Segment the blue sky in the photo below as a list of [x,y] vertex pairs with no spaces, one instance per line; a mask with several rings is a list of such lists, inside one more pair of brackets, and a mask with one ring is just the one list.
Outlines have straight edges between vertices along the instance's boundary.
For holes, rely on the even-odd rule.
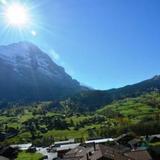
[[[30,9],[31,20],[33,24],[24,29],[22,34],[20,34],[17,28],[8,27],[8,31],[4,30],[5,24],[1,16],[0,27],[0,44],[6,44],[24,40],[31,41],[37,45],[50,55],[58,65],[62,65],[71,76],[86,85],[99,89],[106,89],[119,87],[141,81],[160,73],[160,65],[159,61],[160,57],[160,1],[158,0],[150,1],[152,0],[37,0],[31,1],[28,0],[24,1]],[[31,35],[31,31],[36,31],[36,36]]]

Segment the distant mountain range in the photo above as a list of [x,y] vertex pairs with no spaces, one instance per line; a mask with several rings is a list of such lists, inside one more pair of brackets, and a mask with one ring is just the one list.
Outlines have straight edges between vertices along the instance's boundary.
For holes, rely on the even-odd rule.
[[160,76],[158,75],[152,78],[141,82],[136,84],[126,86],[121,88],[108,90],[100,91],[102,90],[90,90],[83,92],[81,92],[77,94],[72,97],[67,99],[66,102],[72,105],[76,109],[81,112],[86,111],[93,111],[105,105],[110,104],[114,101],[121,100],[119,99],[132,98],[137,97],[144,94],[152,92],[160,92]]
[[126,86],[121,88],[101,91],[102,90],[97,90],[89,89],[86,87],[81,86],[79,82],[75,80],[65,72],[64,68],[61,67],[54,63],[50,57],[33,44],[28,42],[18,42],[20,43],[11,44],[7,46],[0,46],[0,101],[6,100],[7,101],[42,101],[53,100],[60,101],[62,100],[75,108],[80,111],[89,111],[94,110],[112,102],[116,100],[123,99],[129,97],[135,97],[149,92],[156,91],[160,91],[160,76],[156,76],[152,78],[133,85]]
[[7,46],[0,46],[0,100],[14,100],[12,101],[19,100],[25,101],[32,100],[49,100],[60,99],[74,94],[82,90],[83,87],[81,87],[79,82],[75,80],[65,72],[64,68],[61,67],[54,63],[50,57],[36,46],[31,43],[27,42],[18,42],[20,43],[11,44]]

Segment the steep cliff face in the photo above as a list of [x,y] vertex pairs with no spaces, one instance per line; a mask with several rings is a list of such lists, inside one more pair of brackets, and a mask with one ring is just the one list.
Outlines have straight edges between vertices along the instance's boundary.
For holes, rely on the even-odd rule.
[[55,64],[50,57],[36,46],[28,42],[18,42],[20,43],[13,44],[6,46],[0,46],[0,99],[15,100],[46,100],[57,99],[65,97],[71,95],[80,91],[81,87],[78,81],[72,79],[72,77],[67,74],[63,68]]

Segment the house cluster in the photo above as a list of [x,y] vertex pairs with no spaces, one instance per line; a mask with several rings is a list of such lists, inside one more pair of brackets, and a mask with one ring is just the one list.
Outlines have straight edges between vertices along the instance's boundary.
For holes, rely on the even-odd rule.
[[83,145],[79,146],[74,149],[71,150],[65,154],[62,158],[64,160],[152,160],[152,158],[149,153],[145,150],[130,151],[127,147],[126,149],[122,147],[111,147],[100,144],[94,144],[92,145]]
[[58,158],[62,160],[151,160],[153,159],[150,154],[147,150],[147,144],[141,139],[136,138],[134,135],[130,134],[125,134],[113,139],[108,139],[102,140],[104,139],[99,140],[87,141],[87,142],[67,151],[64,151],[64,150],[60,152],[58,150]]
[[[160,142],[160,135],[154,135],[141,137],[137,137],[133,134],[129,133],[131,134],[124,134],[118,137],[113,139],[111,138],[102,139],[98,139],[86,141],[82,143],[77,143],[72,139],[66,141],[62,141],[56,142],[52,145],[46,148],[40,148],[32,146],[32,144],[12,145],[8,147],[4,148],[0,148],[0,160],[2,159],[6,160],[10,154],[13,158],[15,156],[19,149],[20,150],[26,150],[32,152],[38,152],[44,155],[44,159],[47,160],[80,160],[160,160],[160,156],[156,156],[159,158],[155,158],[152,153],[148,149],[148,143],[152,142],[150,143]],[[155,154],[160,155],[160,148],[159,150],[155,150]]]

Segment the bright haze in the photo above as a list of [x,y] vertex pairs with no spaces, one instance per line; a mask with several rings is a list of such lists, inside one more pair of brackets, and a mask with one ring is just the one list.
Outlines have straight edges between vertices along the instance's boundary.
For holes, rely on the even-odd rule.
[[62,0],[0,0],[0,45],[12,43],[20,41],[31,41],[49,54],[56,63],[64,67],[71,76],[81,82],[94,88],[101,89],[105,89],[127,85],[149,78],[160,73],[160,65],[159,61],[160,57],[160,47],[159,43],[160,31],[160,24],[159,20],[160,12],[159,8],[160,4],[159,0],[152,1],[148,0],[135,0],[131,1],[127,0],[69,0],[66,1]]

